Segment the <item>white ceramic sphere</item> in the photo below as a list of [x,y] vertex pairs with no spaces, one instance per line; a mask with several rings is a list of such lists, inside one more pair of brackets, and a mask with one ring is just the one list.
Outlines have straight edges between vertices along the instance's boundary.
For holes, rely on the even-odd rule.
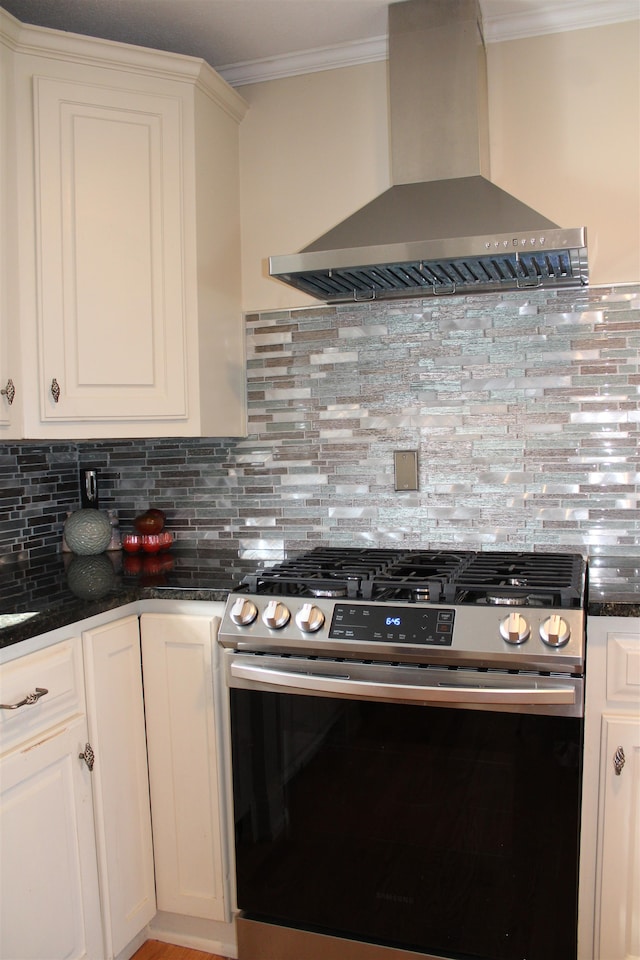
[[79,555],[92,555],[99,554],[106,550],[111,540],[111,524],[106,514],[92,508],[83,508],[72,513],[64,523],[64,538],[70,550]]

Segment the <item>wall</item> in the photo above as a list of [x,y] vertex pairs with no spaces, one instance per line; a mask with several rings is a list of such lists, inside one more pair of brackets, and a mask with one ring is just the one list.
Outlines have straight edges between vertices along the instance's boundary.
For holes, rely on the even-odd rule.
[[[592,284],[637,282],[640,277],[640,20],[630,22],[488,45],[491,170],[494,181],[560,225],[588,228]],[[244,86],[240,89],[250,108],[240,128],[243,268],[243,304],[246,311],[288,308],[312,304],[313,300],[268,277],[267,257],[299,250],[390,185],[386,76],[386,63],[382,62]]]
[[284,284],[268,278],[268,256],[290,253],[300,249],[390,186],[390,166],[386,61],[243,86],[240,91],[250,106],[240,126],[243,306],[246,310],[271,309],[314,302],[311,298],[291,292]]
[[640,20],[626,23],[488,45],[492,174],[497,183],[561,225],[571,227],[588,225],[592,284],[640,280]]
[[[550,293],[540,292],[433,299],[250,314],[247,321],[250,436],[242,441],[164,440],[5,445],[0,456],[0,553],[58,545],[66,511],[78,505],[78,466],[99,466],[102,476],[102,507],[119,509],[123,528],[150,502],[167,509],[169,526],[180,539],[207,538],[244,554],[275,558],[325,541],[337,545],[475,546],[485,549],[549,549],[625,555],[637,553],[640,542],[640,349],[640,285]],[[394,492],[393,450],[419,450],[420,492]]]

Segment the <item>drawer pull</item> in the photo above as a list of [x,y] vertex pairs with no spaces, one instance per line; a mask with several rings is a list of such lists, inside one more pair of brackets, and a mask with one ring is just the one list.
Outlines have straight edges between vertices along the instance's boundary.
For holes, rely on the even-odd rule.
[[94,752],[90,744],[87,742],[85,746],[85,750],[79,754],[79,759],[84,760],[90,772],[92,772],[94,766],[95,756]]
[[48,690],[44,688],[36,688],[35,692],[29,694],[22,700],[13,704],[0,704],[0,709],[15,710],[23,706],[36,703],[40,698],[48,693]]

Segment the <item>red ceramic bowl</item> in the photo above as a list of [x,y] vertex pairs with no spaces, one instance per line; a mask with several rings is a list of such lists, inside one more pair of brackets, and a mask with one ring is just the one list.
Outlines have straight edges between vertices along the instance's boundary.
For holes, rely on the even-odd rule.
[[142,535],[142,548],[145,553],[156,553],[160,551],[161,547],[161,536],[157,534]]
[[134,553],[139,552],[142,548],[143,537],[139,534],[135,533],[127,533],[122,536],[122,548],[128,553]]

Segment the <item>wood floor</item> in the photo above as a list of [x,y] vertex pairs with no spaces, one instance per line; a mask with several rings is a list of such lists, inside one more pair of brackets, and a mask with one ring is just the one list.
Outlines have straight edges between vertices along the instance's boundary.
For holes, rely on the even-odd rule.
[[141,948],[134,955],[132,960],[227,960],[227,958],[212,954],[179,946],[169,944],[154,940],[150,940],[145,942]]

